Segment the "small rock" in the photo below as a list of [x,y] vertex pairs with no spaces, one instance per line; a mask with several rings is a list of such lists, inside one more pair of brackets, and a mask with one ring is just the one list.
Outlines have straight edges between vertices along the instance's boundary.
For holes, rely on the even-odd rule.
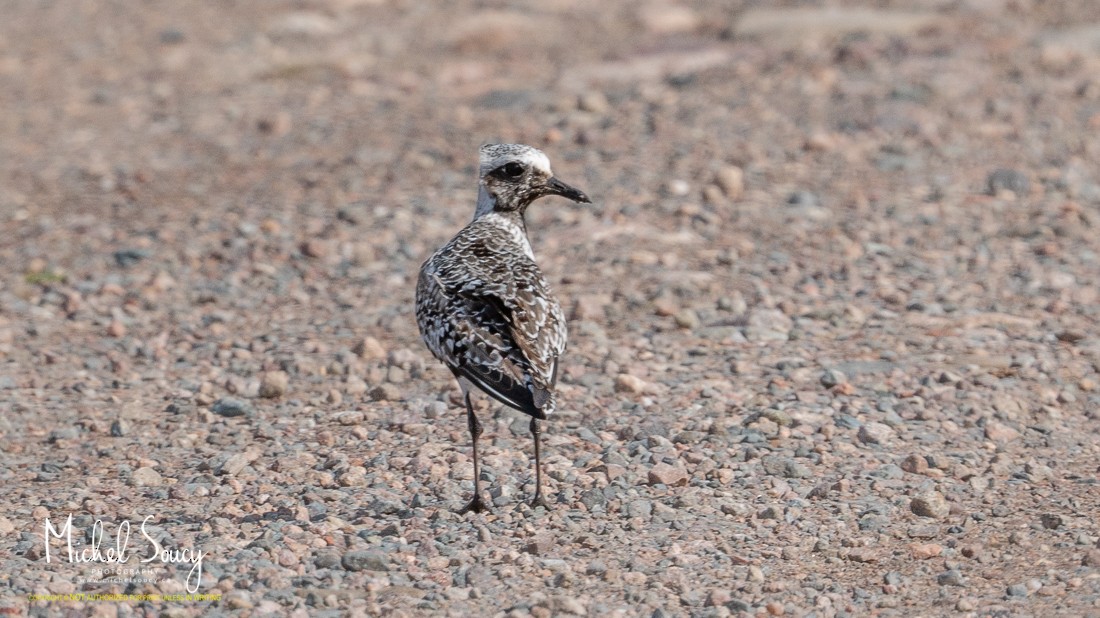
[[834,369],[829,369],[824,371],[820,378],[820,383],[827,388],[832,388],[848,381],[844,373]]
[[526,544],[526,551],[531,554],[538,555],[544,555],[551,551],[554,545],[550,536],[537,536]]
[[123,337],[126,333],[126,327],[122,322],[114,318],[109,324],[107,329],[107,333],[110,337],[117,338]]
[[633,517],[641,517],[647,520],[652,514],[653,506],[652,501],[643,499],[635,500],[629,503],[626,509],[628,516]]
[[275,398],[282,397],[287,392],[289,380],[287,373],[280,371],[271,371],[265,373],[261,381],[258,393],[260,397],[269,398]]
[[341,557],[336,551],[321,551],[316,556],[314,560],[314,565],[320,569],[326,569],[333,568],[341,564]]
[[1026,195],[1030,189],[1030,182],[1027,175],[1017,170],[1006,168],[999,168],[990,173],[987,179],[987,189],[990,195],[997,195],[1002,192],[1007,191],[1019,196]]
[[258,458],[258,451],[247,450],[242,452],[224,454],[220,462],[214,466],[214,470],[215,474],[232,476],[237,474],[253,461]]
[[909,546],[913,558],[919,560],[926,560],[938,556],[942,553],[943,549],[941,545],[933,543],[914,543]]
[[887,443],[894,436],[894,430],[886,424],[878,422],[870,422],[860,426],[857,436],[860,441],[867,444],[874,444],[879,445]]
[[377,339],[368,336],[358,341],[352,349],[352,352],[364,359],[378,359],[385,358],[387,354],[386,350]]
[[578,101],[578,107],[580,110],[596,114],[603,114],[610,110],[610,104],[606,97],[602,92],[596,91],[589,91],[579,96]]
[[674,486],[686,484],[688,480],[688,476],[685,470],[679,467],[670,465],[662,462],[657,464],[650,469],[648,473],[648,480],[650,485],[662,484],[668,486]]
[[715,181],[725,195],[730,199],[734,200],[738,199],[743,195],[744,189],[744,176],[743,171],[740,167],[730,165],[720,168],[715,175]]
[[592,488],[582,492],[580,496],[580,500],[590,512],[592,511],[605,509],[607,504],[607,500],[606,496],[602,490],[598,488]]
[[955,606],[957,611],[967,612],[974,611],[977,607],[975,600],[968,597],[961,597],[957,602]]
[[635,394],[640,394],[646,389],[646,382],[640,378],[630,374],[620,374],[616,377],[614,387],[616,392]]
[[702,191],[702,199],[706,204],[715,205],[721,205],[725,200],[721,188],[713,184],[707,184]]
[[772,505],[766,507],[758,512],[757,516],[759,519],[776,520],[782,519],[783,515],[782,509],[776,506]]
[[1046,529],[1055,530],[1059,528],[1064,524],[1064,520],[1060,515],[1051,513],[1044,513],[1040,518],[1042,526]]
[[132,474],[130,480],[132,485],[137,486],[149,486],[153,487],[162,485],[162,477],[155,469],[148,467],[142,467],[135,470]]
[[125,419],[117,419],[112,422],[110,429],[110,433],[112,437],[121,437],[126,435],[130,429],[130,423]]
[[767,473],[774,476],[781,476],[787,478],[809,478],[813,475],[808,467],[790,458],[769,456],[762,460],[762,466]]
[[329,254],[330,250],[329,244],[326,240],[312,239],[301,243],[300,248],[301,253],[307,257],[312,258],[322,258]]
[[388,559],[384,553],[379,551],[363,550],[351,550],[344,553],[341,562],[344,568],[350,571],[389,571]]
[[224,417],[238,417],[248,415],[253,412],[253,408],[251,404],[245,401],[231,397],[224,397],[215,401],[211,407],[211,411]]
[[691,190],[691,186],[688,182],[681,179],[674,179],[666,183],[665,190],[669,195],[677,197],[683,197],[689,194]]
[[691,309],[683,309],[676,314],[674,320],[679,327],[691,330],[698,328],[700,324],[700,320],[696,312]]
[[1092,549],[1087,551],[1082,558],[1081,563],[1083,566],[1096,567],[1100,567],[1100,549]]
[[268,31],[273,36],[290,36],[313,37],[328,35],[334,32],[338,26],[338,22],[322,13],[311,11],[297,11],[280,15],[271,22]]
[[709,592],[704,603],[704,607],[722,607],[732,599],[731,593],[725,589],[714,589]]
[[691,32],[697,29],[701,22],[699,16],[689,8],[668,2],[654,2],[645,5],[640,8],[637,15],[639,20],[646,30],[655,34],[666,34]]
[[250,594],[248,591],[242,590],[230,590],[225,596],[225,602],[230,609],[248,609],[253,607]]
[[1007,587],[1006,593],[1008,597],[1018,597],[1020,598],[1028,596],[1028,590],[1025,584],[1015,584]]
[[878,558],[877,553],[874,548],[866,547],[860,547],[858,548],[852,548],[848,554],[848,560],[861,563],[871,563],[876,562]]
[[923,455],[911,454],[902,461],[900,468],[906,472],[917,474],[923,474],[927,472],[929,468],[927,460]]
[[941,573],[937,577],[937,583],[940,585],[945,585],[963,587],[967,586],[967,583],[961,572],[957,569],[951,569]]
[[777,425],[783,427],[789,426],[792,424],[793,420],[787,412],[773,408],[767,408],[761,414],[762,416],[773,422]]
[[396,386],[390,383],[386,383],[375,387],[376,388],[370,390],[370,395],[373,401],[397,401],[401,399],[401,390]]
[[989,421],[985,427],[985,437],[996,443],[1003,444],[1013,441],[1020,437],[1020,433],[1016,430],[1009,426],[995,421]]
[[781,311],[774,309],[756,309],[749,314],[745,331],[745,337],[751,341],[787,341],[793,325],[792,320]]
[[913,513],[919,516],[940,519],[947,517],[950,512],[950,507],[942,494],[938,491],[930,490],[918,494],[911,499],[910,508]]

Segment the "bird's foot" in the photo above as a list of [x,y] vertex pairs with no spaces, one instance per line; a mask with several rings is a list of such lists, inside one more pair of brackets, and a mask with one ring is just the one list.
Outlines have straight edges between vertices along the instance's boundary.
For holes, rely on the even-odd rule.
[[460,516],[472,511],[475,513],[481,513],[489,510],[487,503],[483,501],[479,494],[475,494],[468,504],[457,512]]
[[540,493],[534,496],[530,503],[531,508],[536,508],[540,506],[547,510],[551,510],[548,504]]

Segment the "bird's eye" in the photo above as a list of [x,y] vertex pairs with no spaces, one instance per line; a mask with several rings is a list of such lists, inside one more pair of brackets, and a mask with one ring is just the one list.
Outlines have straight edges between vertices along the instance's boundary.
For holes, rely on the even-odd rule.
[[524,169],[521,164],[514,162],[510,162],[500,168],[501,173],[506,177],[511,178],[517,178],[523,175]]

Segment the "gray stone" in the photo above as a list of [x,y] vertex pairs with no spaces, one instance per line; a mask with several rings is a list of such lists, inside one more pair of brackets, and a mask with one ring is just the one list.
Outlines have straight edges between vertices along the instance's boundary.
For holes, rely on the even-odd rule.
[[940,519],[947,517],[950,512],[950,507],[942,494],[939,491],[929,490],[920,493],[913,497],[910,503],[910,508],[913,513],[919,516]]
[[253,406],[248,402],[243,400],[231,397],[223,397],[214,402],[211,407],[211,411],[224,417],[238,417],[252,414],[254,410]]
[[937,577],[937,583],[941,585],[951,586],[966,587],[967,583],[961,572],[957,569],[951,569],[941,573]]
[[351,550],[344,553],[341,562],[344,568],[350,571],[389,571],[388,559],[383,552],[370,550]]
[[756,309],[749,313],[745,330],[745,337],[751,341],[787,341],[793,325],[792,320],[781,311],[774,309]]
[[141,467],[134,471],[131,476],[131,484],[135,486],[158,486],[162,485],[162,478],[159,472],[152,468],[148,467]]
[[828,389],[847,382],[847,378],[841,371],[834,369],[827,369],[822,374],[820,378],[820,383]]

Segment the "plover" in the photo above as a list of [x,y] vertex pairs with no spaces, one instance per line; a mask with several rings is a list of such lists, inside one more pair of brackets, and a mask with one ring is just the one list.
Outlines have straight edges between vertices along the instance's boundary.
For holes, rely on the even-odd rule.
[[540,423],[554,411],[559,358],[566,346],[567,332],[564,314],[534,259],[526,231],[525,210],[535,199],[556,194],[579,203],[591,203],[586,194],[553,177],[547,155],[532,147],[518,144],[493,144],[479,148],[479,190],[474,219],[421,266],[416,291],[416,315],[421,334],[430,351],[452,371],[461,387],[473,446],[474,498],[458,513],[480,512],[488,508],[481,497],[478,440],[483,430],[470,402],[474,386],[507,406],[531,416],[530,427],[534,442],[536,480],[532,506],[547,506],[541,492]]

